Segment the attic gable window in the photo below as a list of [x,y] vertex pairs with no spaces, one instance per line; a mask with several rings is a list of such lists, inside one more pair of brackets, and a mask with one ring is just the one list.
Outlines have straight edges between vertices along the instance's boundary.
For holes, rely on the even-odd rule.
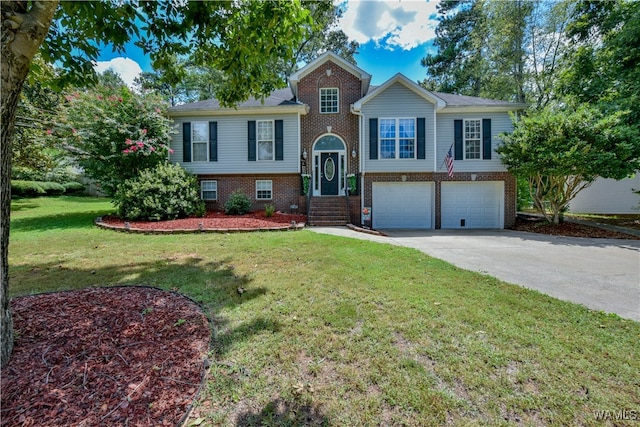
[[339,93],[338,88],[320,88],[320,113],[326,114],[339,112]]

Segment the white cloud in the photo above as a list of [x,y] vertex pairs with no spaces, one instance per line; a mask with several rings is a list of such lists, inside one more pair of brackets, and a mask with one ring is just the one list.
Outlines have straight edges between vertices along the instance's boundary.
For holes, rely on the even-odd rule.
[[344,12],[338,26],[346,33],[349,38],[362,44],[372,41],[390,50],[397,48],[408,50],[435,38],[435,30],[438,22],[435,18],[437,1],[381,1],[349,0],[341,6]]
[[94,66],[95,71],[98,73],[102,73],[109,69],[118,74],[129,87],[133,88],[134,79],[142,73],[142,69],[137,62],[129,58],[120,57],[116,57],[108,61],[98,61]]

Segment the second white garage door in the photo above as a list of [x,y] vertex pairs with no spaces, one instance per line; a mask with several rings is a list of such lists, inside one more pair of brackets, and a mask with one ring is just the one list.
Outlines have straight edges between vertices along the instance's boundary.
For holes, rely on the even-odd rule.
[[442,229],[461,228],[504,228],[504,181],[492,181],[490,182],[443,182],[441,188],[441,225]]
[[372,213],[373,227],[377,229],[414,229],[418,228],[422,229],[433,228],[432,222],[433,218],[433,183],[420,182],[402,183],[388,183],[373,183],[372,190]]

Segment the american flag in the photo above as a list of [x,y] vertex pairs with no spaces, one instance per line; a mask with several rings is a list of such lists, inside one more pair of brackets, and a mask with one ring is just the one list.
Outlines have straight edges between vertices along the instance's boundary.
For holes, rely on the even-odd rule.
[[447,167],[449,177],[453,177],[453,166],[454,160],[452,156],[452,147],[450,147],[445,157],[445,163]]

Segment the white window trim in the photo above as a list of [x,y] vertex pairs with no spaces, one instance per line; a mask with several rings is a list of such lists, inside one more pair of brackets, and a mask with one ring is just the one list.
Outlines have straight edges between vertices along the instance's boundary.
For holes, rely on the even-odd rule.
[[[482,160],[482,119],[478,118],[469,118],[467,119],[463,119],[463,127],[462,131],[463,135],[463,160]],[[466,130],[467,126],[465,125],[470,121],[475,121],[480,123],[480,135],[478,139],[473,139],[467,138]],[[479,141],[479,157],[475,158],[467,158],[467,151],[466,149],[467,145],[467,141]]]
[[[382,160],[415,160],[417,155],[417,118],[413,117],[382,117],[378,119],[378,148],[379,158]],[[381,143],[382,139],[392,139],[390,138],[382,138],[380,128],[382,120],[395,120],[395,156],[392,158],[382,158],[380,153],[382,153],[381,147]],[[409,157],[403,158],[400,157],[400,139],[411,139],[409,138],[401,138],[400,133],[399,124],[400,120],[413,120],[414,124],[414,129],[413,144],[414,148],[413,153],[413,157]]]
[[[275,161],[275,120],[256,120],[256,161],[263,162],[271,162]],[[272,136],[271,140],[272,151],[271,149],[272,155],[272,159],[260,159],[260,151],[259,153],[260,142],[267,142],[267,140],[260,140],[259,135],[259,123],[264,123],[267,122],[271,124],[271,136]]]
[[[326,87],[324,88],[320,88],[319,91],[319,110],[320,114],[339,114],[340,110],[340,91],[338,87]],[[325,90],[336,90],[337,111],[322,111],[322,91]]]
[[[256,200],[273,200],[273,181],[271,180],[256,180],[255,183],[255,196]],[[272,197],[266,198],[262,198],[258,196],[259,187],[258,189],[259,183],[269,183],[269,187],[270,195]],[[267,191],[264,189],[260,189],[260,191]]]
[[[211,201],[217,201],[218,197],[217,180],[203,180],[200,182],[201,192],[201,198],[202,200]],[[206,198],[204,197],[204,193],[205,191],[209,192],[214,191],[216,195],[215,198]],[[205,190],[204,187],[204,183],[215,183],[215,190],[209,189]]]
[[[209,162],[209,127],[208,122],[204,121],[196,121],[191,123],[191,157],[192,162]],[[206,130],[206,141],[195,141],[194,135],[195,129],[195,124],[199,124],[204,122]],[[195,160],[195,155],[194,144],[205,144],[206,150],[205,148],[206,154],[206,160]]]

